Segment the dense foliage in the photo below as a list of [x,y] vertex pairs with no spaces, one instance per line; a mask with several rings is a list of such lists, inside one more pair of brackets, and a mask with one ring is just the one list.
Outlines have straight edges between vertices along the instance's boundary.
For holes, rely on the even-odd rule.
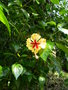
[[[64,78],[64,85],[68,86],[68,0],[0,0],[0,41],[0,90],[46,90],[44,89],[51,90],[49,89],[48,88],[48,81],[51,76],[49,76],[50,73],[55,74],[55,72],[58,76],[59,77]],[[46,39],[46,45],[45,49],[41,49],[38,54],[39,58],[40,59],[37,59],[35,58],[33,53],[26,47],[26,42],[27,38],[31,38],[30,37],[33,33],[37,33],[43,36],[41,37]],[[58,90],[68,90],[64,88],[60,89],[57,89]],[[57,79],[53,80],[56,81]],[[53,90],[57,90],[55,89],[53,89]],[[62,83],[62,80],[61,81]]]

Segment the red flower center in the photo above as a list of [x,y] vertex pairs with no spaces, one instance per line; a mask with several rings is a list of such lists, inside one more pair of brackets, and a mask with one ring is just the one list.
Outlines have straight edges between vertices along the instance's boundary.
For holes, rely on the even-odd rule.
[[34,46],[32,47],[35,48],[35,46],[38,50],[38,46],[40,43],[35,40],[33,40],[35,41],[30,43]]

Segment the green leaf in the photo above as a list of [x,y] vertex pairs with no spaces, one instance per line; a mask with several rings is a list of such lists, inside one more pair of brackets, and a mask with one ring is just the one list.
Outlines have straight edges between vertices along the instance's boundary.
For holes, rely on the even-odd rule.
[[68,55],[68,47],[64,45],[63,45],[60,43],[56,43],[57,47],[61,49],[63,51]]
[[0,5],[0,8],[3,12],[3,9]]
[[68,11],[65,9],[61,9],[63,10],[60,10],[59,14],[62,15],[66,14]]
[[42,28],[45,29],[45,28],[47,25],[48,24],[44,22],[46,21],[40,21],[39,23]]
[[15,28],[15,30],[19,35],[19,32],[15,25],[14,26],[13,22],[9,22],[10,25]]
[[40,4],[39,0],[35,0],[37,4]]
[[8,6],[17,5],[21,7],[22,7],[22,0],[12,0],[14,1],[10,0],[12,1],[8,2]]
[[11,37],[11,32],[9,24],[7,19],[1,9],[0,12],[0,21],[4,24],[6,24],[4,25],[8,28],[9,34]]
[[47,25],[56,26],[56,22],[52,21],[48,22],[42,21],[39,22],[40,26],[44,27],[43,28],[44,30]]
[[44,86],[46,79],[45,81],[45,77],[41,76],[39,76],[39,80],[40,90],[44,90]]
[[26,72],[25,74],[27,75],[29,83],[32,79],[33,75],[31,72]]
[[59,31],[63,32],[63,33],[68,35],[68,29],[62,28],[61,27],[57,29],[59,29]]
[[3,70],[1,69],[3,69],[1,65],[0,66],[0,77],[4,76],[3,75]]
[[8,67],[4,67],[0,66],[0,78],[7,76],[10,70]]
[[6,7],[3,3],[0,2],[0,6],[8,13],[9,13],[8,9]]
[[67,78],[68,78],[68,73],[64,71],[61,71],[61,76]]
[[22,7],[22,0],[15,0],[16,3],[21,7]]
[[23,69],[22,65],[15,63],[17,64],[13,64],[12,67],[12,72],[14,76],[16,79],[16,81],[21,74],[22,74],[23,70]]
[[27,57],[28,55],[27,54],[23,54],[23,55],[20,56],[22,57]]
[[41,2],[39,3],[45,4],[46,2],[46,0],[38,0]]
[[[53,65],[52,65],[50,66],[49,64],[49,69],[52,69],[53,70],[54,69],[60,74],[61,69],[61,65],[58,58],[52,53],[51,53],[49,57]],[[52,68],[50,67],[52,66]]]
[[40,57],[45,61],[46,61],[48,56],[53,48],[54,44],[54,43],[49,41],[49,42],[46,43],[46,45],[45,49],[40,51]]
[[60,22],[57,26],[58,30],[62,32],[63,32],[63,33],[68,35],[68,29],[62,28],[65,24],[64,23],[60,24]]
[[27,20],[30,16],[30,15],[25,9],[21,9],[23,13]]
[[59,4],[59,0],[52,0],[50,1],[54,4]]
[[33,16],[38,16],[38,14],[36,13],[32,13]]
[[46,23],[52,25],[56,26],[56,22],[52,21]]

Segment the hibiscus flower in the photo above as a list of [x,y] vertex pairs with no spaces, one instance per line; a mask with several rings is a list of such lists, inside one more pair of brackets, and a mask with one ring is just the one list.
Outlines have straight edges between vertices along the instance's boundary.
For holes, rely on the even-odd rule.
[[33,34],[32,34],[30,38],[27,39],[26,44],[26,45],[30,51],[31,50],[35,55],[39,52],[40,49],[44,49],[46,46],[46,39],[42,38],[41,37],[39,34],[35,33]]

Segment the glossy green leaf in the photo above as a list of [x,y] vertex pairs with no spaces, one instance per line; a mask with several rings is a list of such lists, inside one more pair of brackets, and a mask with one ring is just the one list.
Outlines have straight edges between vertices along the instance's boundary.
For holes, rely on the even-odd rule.
[[52,21],[46,23],[52,25],[56,26],[56,22]]
[[63,27],[65,24],[63,22],[62,24],[58,24],[57,27],[59,31],[63,32],[63,33],[68,35],[68,29],[63,28]]
[[13,2],[9,2],[8,4],[8,8],[9,7],[13,5],[17,5]]
[[39,0],[35,0],[37,4],[40,4]]
[[21,74],[22,74],[23,70],[23,69],[22,65],[15,63],[17,64],[13,64],[12,67],[12,72],[14,76],[16,79],[16,81]]
[[68,47],[64,45],[63,45],[60,43],[56,43],[57,47],[61,49],[63,51],[68,55]]
[[3,75],[3,69],[1,65],[0,67],[0,77],[4,76]]
[[40,52],[40,57],[45,61],[46,61],[48,56],[53,48],[54,44],[53,42],[47,42],[46,45],[45,49],[41,51]]
[[52,0],[50,1],[54,4],[59,4],[59,0]]
[[4,24],[6,24],[4,25],[8,28],[9,34],[11,37],[11,32],[9,24],[7,19],[1,9],[0,12],[0,21]]
[[68,35],[68,29],[63,28],[59,28],[58,27],[59,31],[63,32],[63,33]]
[[11,0],[8,4],[8,6],[17,5],[21,7],[22,7],[22,0],[12,0],[14,1]]
[[0,1],[0,5],[8,14],[9,12],[5,5],[1,2]]

